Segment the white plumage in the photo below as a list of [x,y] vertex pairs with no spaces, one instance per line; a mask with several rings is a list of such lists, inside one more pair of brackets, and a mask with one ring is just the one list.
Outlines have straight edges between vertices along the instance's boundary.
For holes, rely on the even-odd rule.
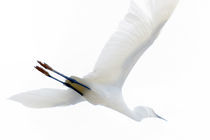
[[75,104],[84,101],[85,99],[78,94],[77,93],[76,95],[72,89],[65,90],[59,89],[55,89],[43,88],[45,89],[34,90],[18,94],[11,97],[9,98],[12,100],[14,100],[22,103],[23,105],[34,108],[41,108],[59,106],[73,105]]
[[75,90],[70,89],[66,90],[50,89],[43,89],[31,91],[14,95],[11,99],[19,102],[26,106],[39,108],[44,107],[49,107],[65,105],[75,104],[86,100],[93,104],[99,104],[113,109],[137,121],[141,120],[148,117],[156,117],[161,118],[151,108],[147,107],[139,106],[133,109],[128,108],[126,104],[123,99],[121,91],[123,84],[127,77],[130,71],[133,67],[138,59],[144,52],[154,41],[158,35],[161,29],[168,19],[172,13],[177,4],[178,0],[138,0],[138,5],[133,1],[131,1],[130,7],[129,11],[123,20],[120,24],[116,32],[112,35],[110,39],[105,46],[100,55],[95,66],[93,71],[81,79],[76,77],[72,77],[76,80],[90,88],[89,90],[81,90],[78,85],[77,87],[72,86],[83,94],[83,96],[79,95]]

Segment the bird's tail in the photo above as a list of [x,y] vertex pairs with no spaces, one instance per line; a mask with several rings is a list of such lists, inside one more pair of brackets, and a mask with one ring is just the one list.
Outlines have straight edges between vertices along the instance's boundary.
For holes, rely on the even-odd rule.
[[73,104],[75,104],[79,102],[84,101],[84,98],[72,90],[68,90],[52,89],[38,89],[40,90],[35,90],[21,93],[13,96],[8,99],[19,102],[28,107],[37,108],[42,108],[59,106],[63,106]]

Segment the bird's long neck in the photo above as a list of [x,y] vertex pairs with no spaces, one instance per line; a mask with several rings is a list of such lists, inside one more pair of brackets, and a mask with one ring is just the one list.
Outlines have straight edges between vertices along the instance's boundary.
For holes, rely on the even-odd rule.
[[133,110],[129,108],[123,100],[119,101],[120,100],[116,101],[113,105],[113,103],[109,105],[105,105],[110,108],[111,108],[116,111],[121,113],[132,119],[136,120],[136,114]]

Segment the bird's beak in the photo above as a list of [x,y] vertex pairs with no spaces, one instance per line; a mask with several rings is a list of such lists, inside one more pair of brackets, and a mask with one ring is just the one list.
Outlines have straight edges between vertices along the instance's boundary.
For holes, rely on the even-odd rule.
[[167,121],[167,120],[155,113],[156,117],[162,120]]

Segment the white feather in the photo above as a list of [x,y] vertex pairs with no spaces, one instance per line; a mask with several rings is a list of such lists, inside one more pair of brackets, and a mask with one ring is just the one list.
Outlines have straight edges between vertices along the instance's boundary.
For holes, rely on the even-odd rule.
[[141,120],[148,117],[155,117],[163,119],[154,112],[151,108],[147,107],[139,106],[132,110],[127,107],[121,94],[121,88],[129,73],[139,58],[152,43],[154,42],[163,26],[169,18],[177,4],[178,0],[139,0],[139,6],[133,0],[131,2],[129,11],[120,24],[117,30],[111,37],[103,49],[95,65],[93,72],[84,77],[85,81],[88,81],[91,85],[101,97],[97,99],[103,105],[124,114],[129,117],[137,121]]
[[73,104],[80,102],[84,100],[84,97],[88,101],[93,104],[99,104],[113,109],[137,121],[141,120],[148,117],[156,117],[161,118],[151,108],[147,107],[139,106],[133,109],[129,109],[125,102],[121,93],[121,88],[129,73],[139,58],[144,52],[154,41],[158,35],[161,29],[168,19],[172,13],[177,4],[178,0],[137,0],[140,4],[137,6],[135,2],[131,2],[130,8],[128,13],[120,24],[116,32],[112,35],[110,39],[107,43],[102,51],[94,68],[93,72],[84,77],[84,79],[77,78],[80,82],[88,86],[92,90],[85,90],[83,98],[77,93],[70,90],[42,89],[19,94],[12,97],[11,99],[19,102],[27,106],[34,107],[48,107]]
[[25,92],[10,97],[10,99],[21,103],[26,106],[34,108],[42,108],[60,106],[69,105],[73,105],[82,101],[84,101],[84,98],[77,93],[70,89],[69,90],[53,89],[49,89],[45,88],[47,89],[42,89]]
[[122,87],[123,84],[129,73],[139,58],[144,52],[153,42],[156,38],[160,30],[164,24],[168,19],[175,7],[178,0],[139,0],[140,6],[137,6],[133,0],[130,6],[129,13],[125,16],[124,20],[120,23],[118,28],[116,32],[112,35],[110,39],[105,46],[100,55],[98,59],[94,69],[92,73],[91,73],[85,77],[87,80],[95,82],[95,83],[110,86],[115,86]]

